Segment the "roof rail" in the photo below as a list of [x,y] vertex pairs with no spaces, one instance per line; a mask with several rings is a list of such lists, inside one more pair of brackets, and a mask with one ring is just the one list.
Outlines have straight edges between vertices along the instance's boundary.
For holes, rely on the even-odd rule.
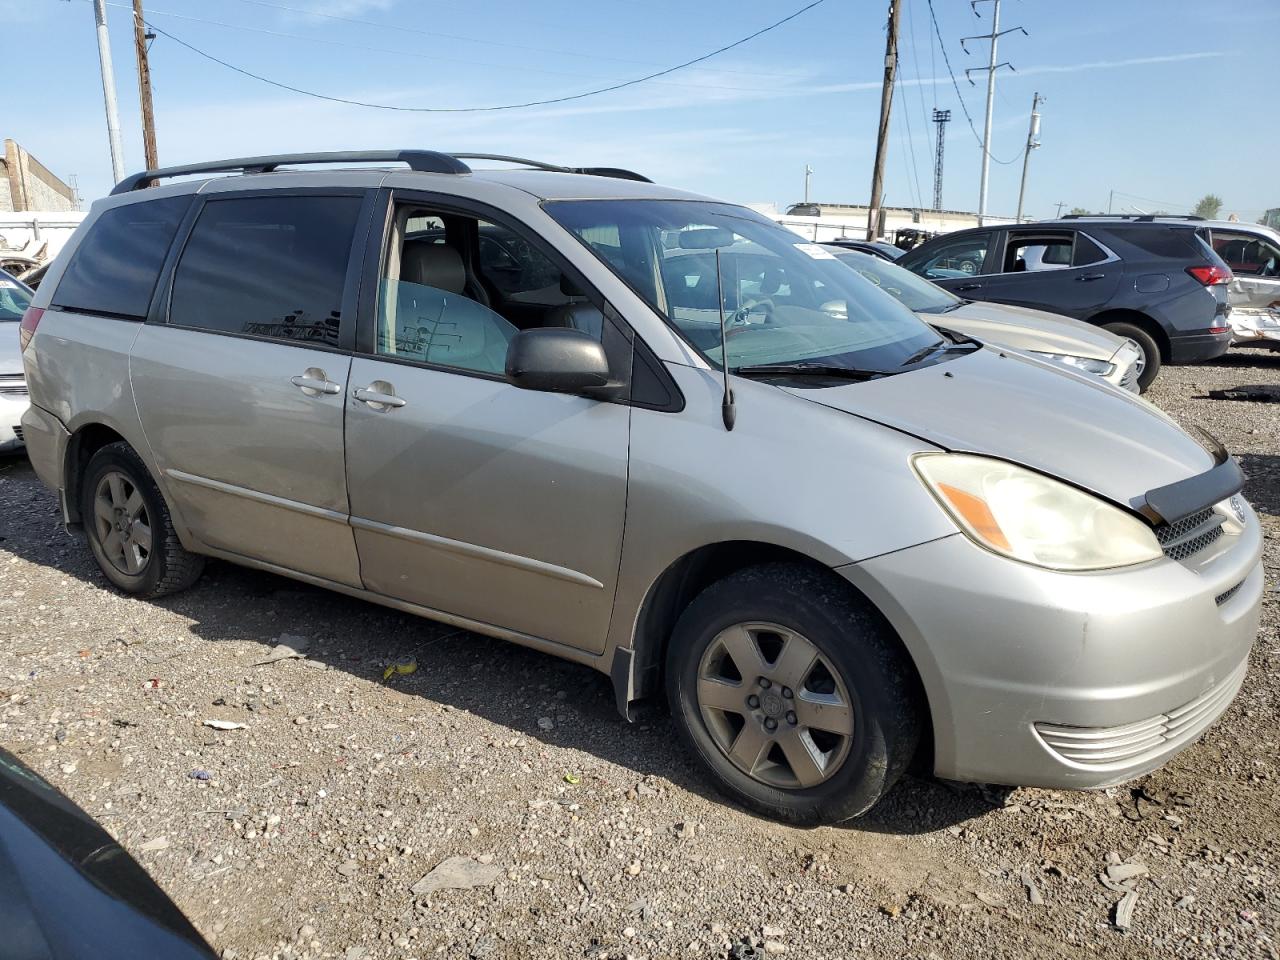
[[1205,221],[1204,217],[1197,215],[1159,214],[1100,214],[1072,214],[1064,215],[1059,219],[1066,220],[1091,219],[1114,219],[1131,220],[1137,222],[1153,222],[1159,220],[1172,220]]
[[507,155],[480,153],[454,153],[449,155],[460,160],[485,160],[507,162],[546,171],[606,177],[650,183],[650,179],[636,172],[621,168],[609,167],[571,167]]
[[456,157],[435,151],[417,150],[365,151],[345,151],[284,154],[225,160],[148,170],[125,177],[111,191],[112,195],[127,193],[148,186],[155,180],[203,173],[231,172],[254,173],[273,171],[282,165],[373,162],[405,162],[414,171],[453,174],[466,174],[471,172],[469,167]]

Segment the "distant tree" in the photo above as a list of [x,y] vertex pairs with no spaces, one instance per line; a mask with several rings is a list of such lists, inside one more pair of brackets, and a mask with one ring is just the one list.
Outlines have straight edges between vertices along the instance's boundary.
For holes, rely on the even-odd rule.
[[1091,214],[1086,208],[1076,206],[1071,209],[1070,214],[1076,216],[1086,216]]
[[1209,219],[1216,219],[1218,216],[1223,205],[1223,200],[1215,194],[1208,194],[1201,198],[1195,206],[1193,210],[1193,214]]

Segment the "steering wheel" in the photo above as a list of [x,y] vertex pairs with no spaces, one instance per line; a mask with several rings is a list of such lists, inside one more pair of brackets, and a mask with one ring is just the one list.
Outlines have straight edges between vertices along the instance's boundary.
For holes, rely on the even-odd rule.
[[758,309],[763,315],[762,324],[771,324],[775,322],[775,305],[770,297],[763,297],[753,300],[744,300],[743,304],[727,318],[726,327],[730,321],[737,323],[736,330],[748,324],[748,317]]

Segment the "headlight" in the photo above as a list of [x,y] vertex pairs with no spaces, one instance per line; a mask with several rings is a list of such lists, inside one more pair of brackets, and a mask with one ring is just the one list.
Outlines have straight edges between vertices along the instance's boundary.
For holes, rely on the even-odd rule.
[[966,535],[983,547],[1007,557],[1046,568],[1073,571],[1095,570],[1136,564],[1162,557],[1162,550],[1152,530],[1139,519],[1098,498],[1036,472],[988,457],[958,454],[922,454],[912,460],[921,479]]
[[1101,360],[1079,356],[1038,351],[1028,351],[1031,355],[1077,370],[1103,377],[1111,375],[1115,370],[1115,365],[1105,360]]

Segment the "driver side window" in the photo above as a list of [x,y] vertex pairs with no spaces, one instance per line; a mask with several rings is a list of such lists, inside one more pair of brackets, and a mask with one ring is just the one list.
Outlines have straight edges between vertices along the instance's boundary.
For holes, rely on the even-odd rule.
[[987,255],[991,234],[979,234],[944,243],[917,268],[917,272],[931,279],[955,278],[980,273]]

